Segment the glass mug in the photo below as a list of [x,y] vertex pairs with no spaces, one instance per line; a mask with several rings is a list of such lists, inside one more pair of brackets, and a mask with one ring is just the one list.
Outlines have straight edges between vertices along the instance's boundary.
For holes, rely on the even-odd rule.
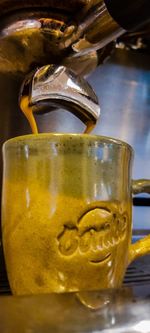
[[57,292],[67,292],[87,290],[94,290],[108,288],[116,288],[121,286],[126,269],[130,262],[140,256],[150,252],[150,235],[131,245],[132,229],[132,187],[137,191],[150,190],[150,181],[144,182],[132,181],[131,174],[133,151],[128,144],[111,138],[76,134],[39,134],[19,137],[8,140],[3,147],[4,170],[3,175],[2,218],[2,228],[4,252],[8,276],[12,292],[18,295],[34,293]]

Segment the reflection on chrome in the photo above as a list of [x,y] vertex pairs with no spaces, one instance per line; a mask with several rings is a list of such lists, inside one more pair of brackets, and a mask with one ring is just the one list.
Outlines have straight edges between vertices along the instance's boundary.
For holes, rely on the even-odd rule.
[[2,34],[5,36],[9,35],[13,33],[21,31],[25,29],[40,29],[41,27],[41,22],[39,20],[33,19],[27,19],[25,20],[21,20],[11,24],[7,27],[4,30],[3,28]]

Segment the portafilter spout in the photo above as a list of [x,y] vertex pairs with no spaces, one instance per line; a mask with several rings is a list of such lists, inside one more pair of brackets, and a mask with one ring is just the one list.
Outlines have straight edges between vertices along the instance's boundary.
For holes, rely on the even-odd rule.
[[35,113],[43,113],[55,110],[59,107],[64,108],[71,112],[87,125],[90,124],[90,127],[94,126],[99,117],[100,113],[100,108],[99,104],[98,99],[92,88],[85,79],[80,76],[76,75],[75,73],[64,66],[60,66],[52,64],[41,67],[33,73],[24,81],[21,91],[21,97],[25,96],[29,96],[29,105]]

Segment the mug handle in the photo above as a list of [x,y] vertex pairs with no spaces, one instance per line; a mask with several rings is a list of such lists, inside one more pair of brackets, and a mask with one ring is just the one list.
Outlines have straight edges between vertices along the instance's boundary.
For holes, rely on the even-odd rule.
[[[149,235],[141,239],[133,244],[131,244],[129,250],[129,254],[128,265],[133,261],[138,258],[145,255],[150,253],[150,235]],[[136,180],[132,180],[132,190],[133,194],[146,193],[150,194],[150,180],[146,179],[140,179]]]

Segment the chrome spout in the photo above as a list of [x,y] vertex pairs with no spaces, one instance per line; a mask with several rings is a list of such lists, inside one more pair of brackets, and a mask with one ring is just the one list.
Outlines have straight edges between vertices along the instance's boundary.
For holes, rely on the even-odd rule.
[[40,68],[25,81],[22,87],[21,95],[29,95],[29,103],[32,107],[34,112],[39,113],[43,113],[48,112],[54,110],[59,107],[64,108],[71,112],[75,115],[86,124],[89,122],[95,124],[98,119],[100,115],[100,108],[97,96],[96,95],[91,87],[86,80],[81,77],[76,75],[75,73],[64,66],[52,65],[48,65]]

